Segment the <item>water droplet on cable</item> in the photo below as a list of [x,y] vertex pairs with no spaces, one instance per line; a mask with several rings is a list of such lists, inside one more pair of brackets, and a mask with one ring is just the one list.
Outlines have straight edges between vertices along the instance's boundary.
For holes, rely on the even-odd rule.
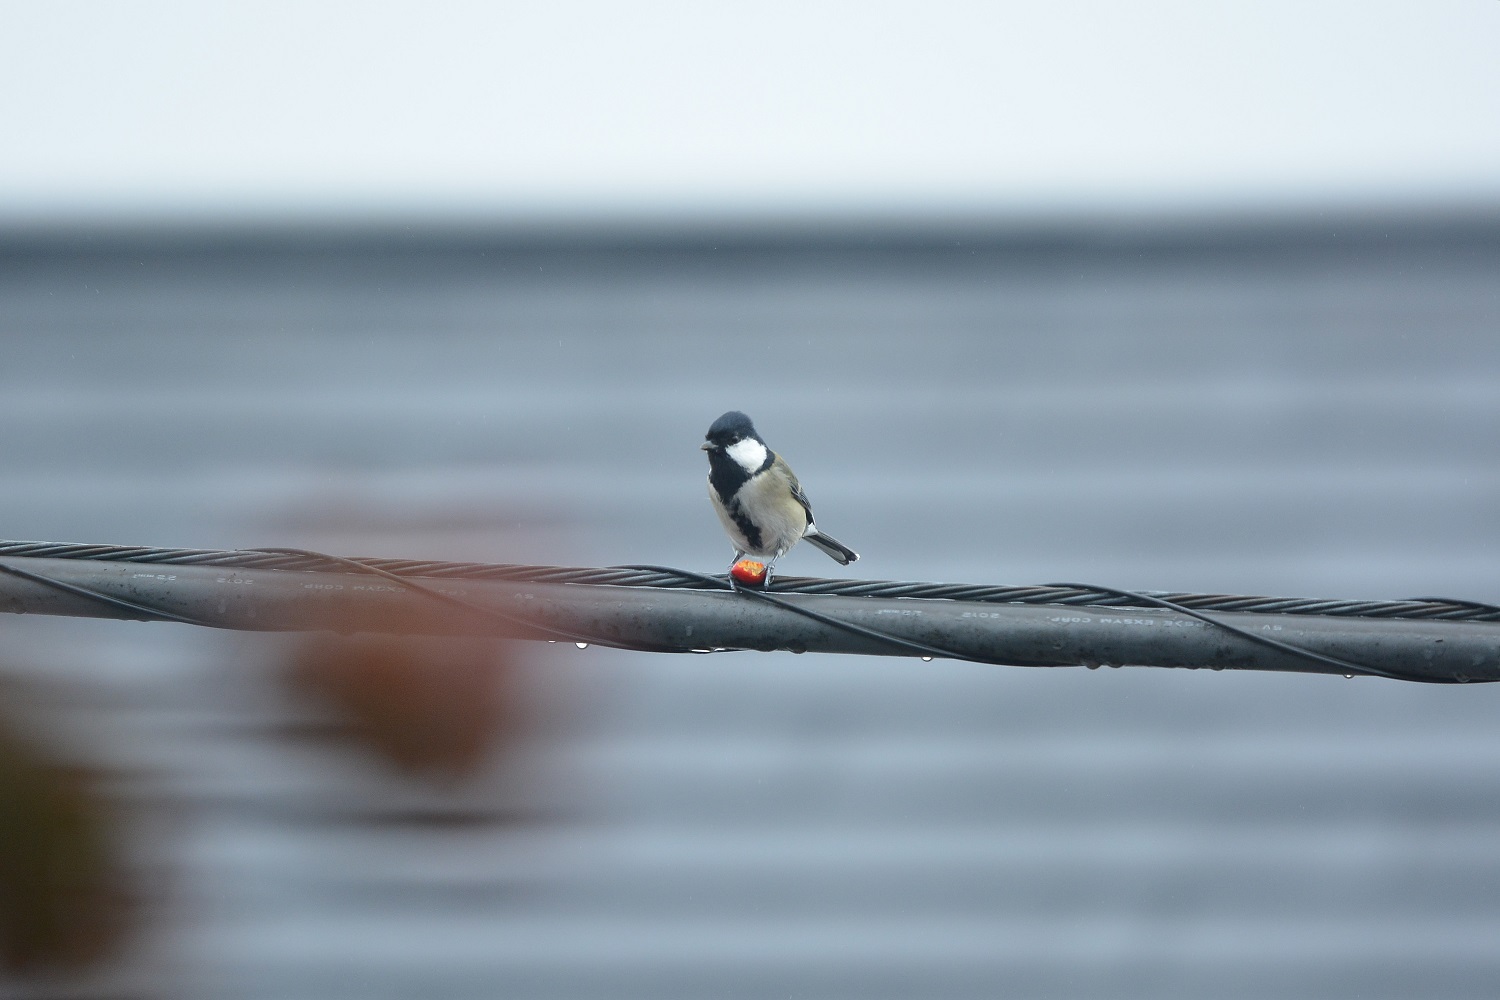
[[1353,679],[1355,675],[1351,673],[1347,673],[1343,675],[1345,679]]
[[925,655],[920,658],[924,662],[930,662],[935,658],[929,655]]
[[578,649],[583,650],[588,648],[589,644],[585,642],[575,642],[575,645]]

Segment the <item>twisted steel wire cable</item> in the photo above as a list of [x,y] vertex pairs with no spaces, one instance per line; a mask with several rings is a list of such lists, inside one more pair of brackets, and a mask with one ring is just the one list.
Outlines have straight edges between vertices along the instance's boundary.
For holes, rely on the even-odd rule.
[[[1379,601],[1344,600],[1148,591],[1137,594],[1079,584],[1010,586],[816,578],[779,576],[768,589],[767,593],[947,600],[992,603],[1112,607],[1154,607],[1165,601],[1202,611],[1403,619],[1500,622],[1500,607],[1468,600],[1430,597]],[[678,589],[706,589],[710,578],[722,584],[722,579],[664,567],[631,566],[595,568],[376,558],[350,559],[291,549],[207,550],[95,544],[0,541],[0,557],[25,557],[303,571],[346,571],[354,565],[401,577]]]

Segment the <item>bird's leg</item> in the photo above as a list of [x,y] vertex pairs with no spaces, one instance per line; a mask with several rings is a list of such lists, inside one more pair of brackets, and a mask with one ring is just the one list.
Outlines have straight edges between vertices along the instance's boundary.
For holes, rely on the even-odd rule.
[[744,550],[735,549],[733,557],[727,571],[727,577],[731,590],[736,590],[738,589],[733,571],[735,567],[745,555]]
[[775,553],[771,558],[765,569],[765,574],[761,584],[762,589],[769,589],[771,584],[773,572],[776,562],[786,550],[782,550]]

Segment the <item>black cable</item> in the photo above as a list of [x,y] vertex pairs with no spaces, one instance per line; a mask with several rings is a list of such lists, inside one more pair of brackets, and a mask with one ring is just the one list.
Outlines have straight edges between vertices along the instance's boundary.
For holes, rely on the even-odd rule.
[[1330,656],[1280,641],[1265,635],[1224,623],[1196,610],[1165,599],[1146,594],[1109,587],[1068,583],[1055,583],[1048,586],[1095,589],[1111,593],[1121,597],[1184,614],[1246,639],[1310,661],[1335,667],[1346,673],[1380,677],[1395,680],[1440,684],[1461,683],[1455,679],[1394,673]]
[[210,623],[158,608],[154,608],[49,577],[6,565],[0,563],[0,571],[42,585],[119,609],[143,614],[149,619],[165,619],[181,623],[207,627],[215,627]]
[[[1109,593],[1125,599],[1181,613],[1243,638],[1294,656],[1336,668],[1345,673],[1424,683],[1459,683],[1452,679],[1394,673],[1313,651],[1219,621],[1195,610],[1163,598],[1122,589],[1089,584],[1053,583],[1048,587]],[[887,644],[933,656],[1001,666],[997,661],[972,656],[891,635],[798,606],[758,589],[733,586],[729,580],[674,568],[650,565],[629,565],[621,568],[674,574],[755,598],[830,626]]]
[[[300,555],[343,565],[389,579],[415,592],[491,619],[555,635],[568,641],[636,651],[672,653],[698,652],[686,647],[627,646],[616,642],[563,631],[516,616],[510,616],[496,610],[475,605],[385,570],[342,557],[300,549],[286,548],[268,548],[244,551]],[[141,615],[148,619],[166,620],[203,627],[223,627],[218,625],[168,610],[135,602],[99,591],[0,563],[0,571],[45,586],[111,607]]]
[[733,592],[746,595],[829,626],[885,644],[917,652],[929,657],[941,657],[993,665],[1006,665],[999,661],[976,657],[906,639],[807,609],[781,599],[762,590],[746,587],[735,587],[729,580],[685,570],[651,565],[629,565],[622,568],[673,574],[705,583]]
[[[685,647],[631,645],[562,630],[462,600],[370,562],[303,549],[278,547],[224,552],[201,550],[167,550],[106,546],[55,545],[48,543],[0,543],[0,556],[24,547],[26,556],[118,560],[127,552],[137,558],[128,561],[221,565],[247,563],[246,555],[286,556],[349,568],[388,579],[410,590],[483,617],[559,636],[567,641],[649,652],[683,653],[702,650]],[[799,606],[758,588],[737,588],[727,579],[664,566],[628,565],[597,571],[547,567],[512,567],[382,560],[413,572],[416,567],[429,568],[539,571],[551,582],[583,583],[579,575],[589,575],[589,584],[647,586],[608,578],[611,573],[642,572],[746,595],[823,624],[891,647],[928,656],[999,665],[1000,661],[976,657],[872,629]],[[1056,603],[1075,604],[1098,593],[1141,606],[1165,608],[1201,621],[1252,642],[1347,673],[1424,683],[1463,683],[1456,679],[1397,673],[1322,654],[1219,621],[1194,608],[1162,596],[1090,584],[1056,583],[1040,588],[1002,588],[1030,596],[1034,591],[1072,591],[1075,596],[1068,600],[1051,595]],[[217,626],[188,616],[141,604],[0,563],[1,572],[137,614],[206,627]],[[1486,615],[1500,615],[1500,606],[1458,599],[1423,597],[1401,602],[1366,602],[1389,616],[1390,608],[1411,602],[1471,608]],[[1258,598],[1214,598],[1219,601],[1260,603],[1269,600],[1300,605],[1349,604],[1345,602],[1294,601]],[[947,599],[974,599],[947,595],[981,588],[940,585],[887,585],[945,591]],[[782,583],[784,592],[800,592]],[[840,583],[844,581],[812,581],[816,583]],[[1033,603],[1022,599],[1011,603]]]
[[480,606],[442,592],[411,579],[354,559],[299,548],[267,547],[243,551],[300,556],[323,560],[391,580],[412,591],[450,605],[508,625],[516,625],[554,635],[571,642],[644,652],[680,653],[694,651],[685,647],[668,647],[632,646],[553,628],[520,616],[513,616],[497,610]]

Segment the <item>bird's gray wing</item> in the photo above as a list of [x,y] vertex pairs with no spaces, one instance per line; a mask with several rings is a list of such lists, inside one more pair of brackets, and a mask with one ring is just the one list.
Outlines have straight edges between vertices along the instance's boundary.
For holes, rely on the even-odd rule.
[[796,477],[787,469],[792,497],[806,510],[808,523],[813,524],[813,514],[810,502]]

